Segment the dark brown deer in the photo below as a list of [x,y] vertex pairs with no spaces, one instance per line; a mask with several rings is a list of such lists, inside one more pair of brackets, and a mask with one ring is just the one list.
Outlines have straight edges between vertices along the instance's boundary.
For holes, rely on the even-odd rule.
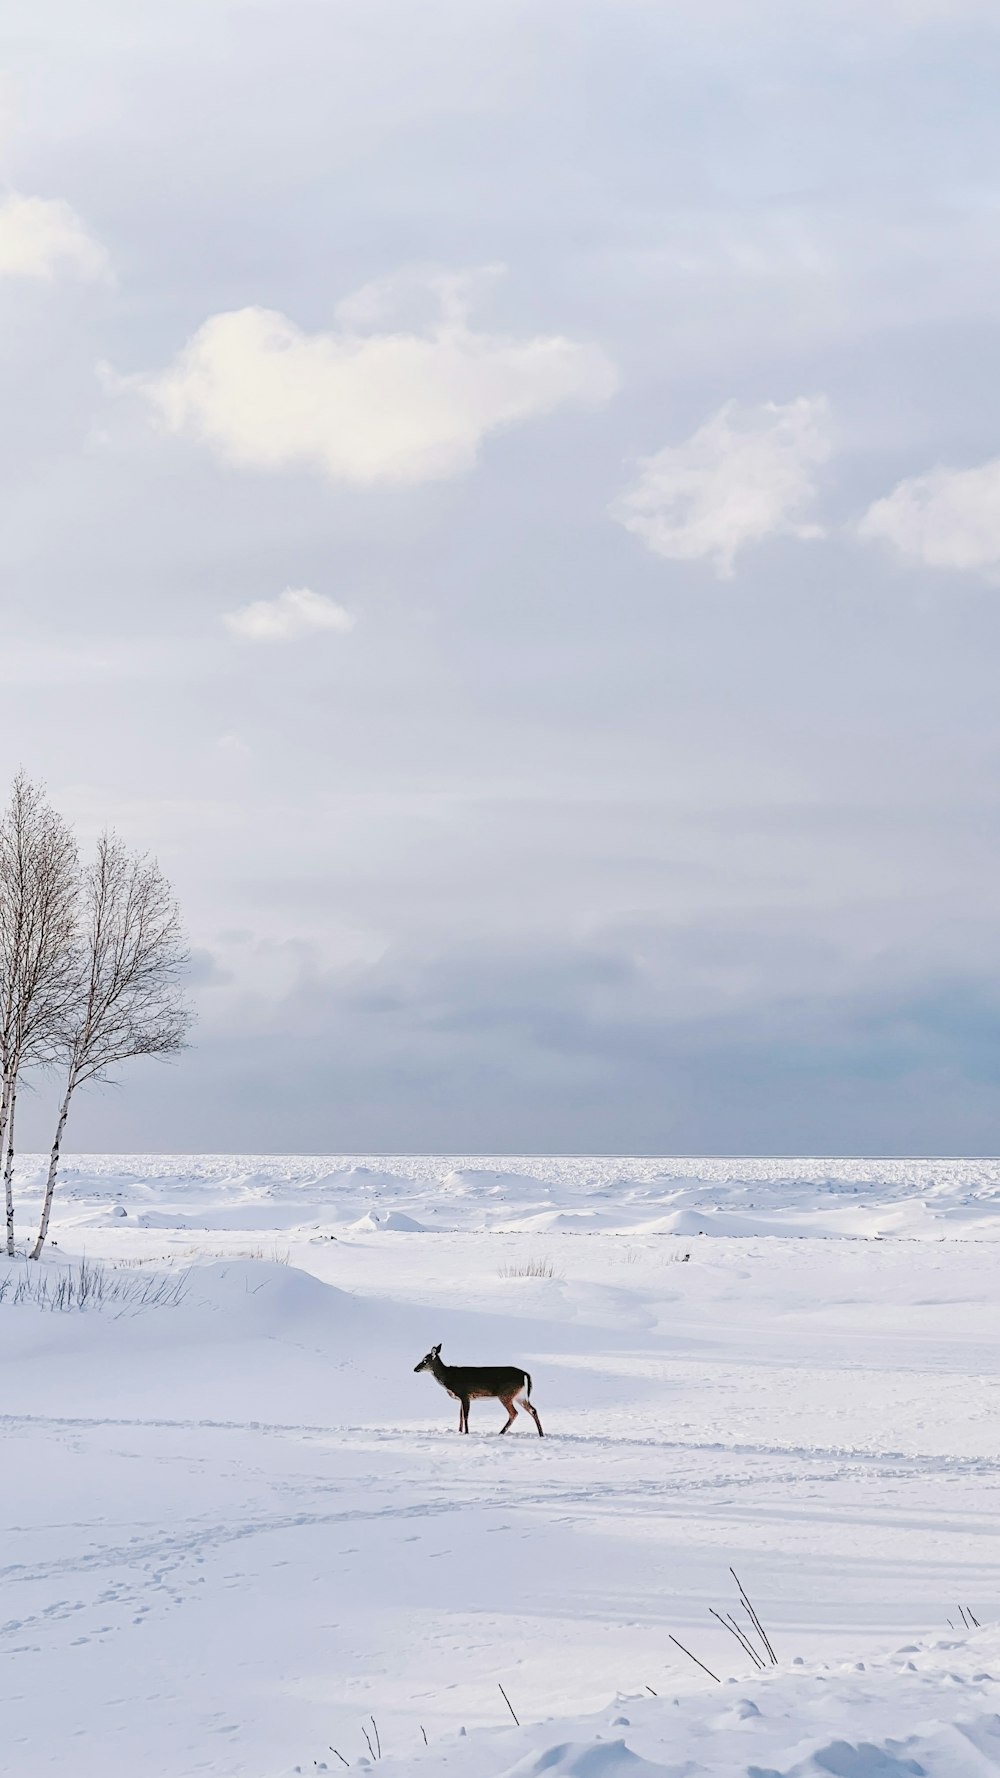
[[459,1433],[468,1433],[469,1404],[472,1399],[493,1398],[500,1400],[507,1409],[509,1417],[500,1434],[505,1434],[517,1416],[518,1408],[514,1399],[522,1395],[520,1405],[534,1420],[539,1436],[543,1436],[543,1430],[537,1413],[529,1398],[532,1386],[530,1374],[519,1368],[511,1366],[468,1367],[447,1365],[440,1359],[441,1345],[437,1344],[414,1368],[415,1374],[425,1370],[430,1370],[436,1380],[460,1405]]

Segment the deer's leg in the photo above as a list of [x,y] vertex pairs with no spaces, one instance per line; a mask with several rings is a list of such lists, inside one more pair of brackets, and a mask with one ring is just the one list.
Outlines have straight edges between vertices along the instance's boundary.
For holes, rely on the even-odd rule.
[[468,1435],[469,1428],[468,1421],[469,1397],[461,1398],[460,1430]]
[[540,1420],[535,1409],[529,1400],[523,1398],[521,1405],[526,1412],[530,1414],[536,1425],[540,1437],[544,1436]]
[[501,1428],[501,1435],[507,1432],[517,1416],[517,1409],[512,1398],[501,1398],[504,1406],[507,1408],[509,1417],[503,1428]]

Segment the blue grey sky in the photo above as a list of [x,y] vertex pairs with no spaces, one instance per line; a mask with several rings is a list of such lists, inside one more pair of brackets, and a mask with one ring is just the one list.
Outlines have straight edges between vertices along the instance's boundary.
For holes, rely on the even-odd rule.
[[[70,1137],[77,1148],[877,1153],[1000,1151],[1000,699],[1000,15],[993,0],[530,0],[180,0],[170,8],[119,0],[8,0],[0,42],[0,693],[5,775],[23,763],[90,840],[105,821],[159,857],[178,887],[194,949],[195,1044],[177,1066],[136,1065],[117,1091],[81,1098]],[[44,1087],[24,1115],[28,1143],[47,1135]]]

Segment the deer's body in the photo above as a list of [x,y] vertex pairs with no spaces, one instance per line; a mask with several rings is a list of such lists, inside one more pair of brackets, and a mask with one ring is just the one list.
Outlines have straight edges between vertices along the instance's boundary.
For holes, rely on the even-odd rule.
[[527,1372],[515,1366],[464,1367],[445,1364],[440,1358],[441,1348],[438,1344],[415,1367],[415,1373],[428,1369],[437,1381],[460,1405],[459,1433],[468,1433],[468,1412],[471,1399],[497,1398],[508,1409],[508,1419],[500,1432],[505,1434],[517,1415],[516,1397],[521,1397],[520,1405],[534,1420],[540,1437],[544,1435],[540,1421],[530,1400],[531,1378]]

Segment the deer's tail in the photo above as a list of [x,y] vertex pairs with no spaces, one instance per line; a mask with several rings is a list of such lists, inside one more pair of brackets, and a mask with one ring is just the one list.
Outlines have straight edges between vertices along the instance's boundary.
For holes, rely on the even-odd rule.
[[532,1380],[529,1373],[525,1372],[526,1386],[525,1394],[527,1399],[530,1399],[532,1391]]

